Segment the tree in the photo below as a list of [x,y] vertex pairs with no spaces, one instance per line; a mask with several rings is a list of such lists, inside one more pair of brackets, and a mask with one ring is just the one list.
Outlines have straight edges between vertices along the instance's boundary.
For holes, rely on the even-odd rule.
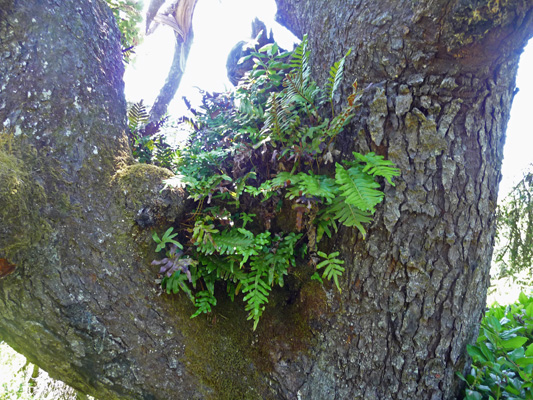
[[496,278],[511,278],[518,284],[528,286],[531,275],[533,248],[533,210],[532,189],[533,173],[529,170],[507,196],[499,207],[497,224],[495,262],[498,269]]
[[[488,2],[479,0],[418,2],[277,0],[280,20],[300,37],[308,31],[316,80],[324,83],[330,65],[352,46],[354,55],[346,61],[345,76],[366,89],[361,110],[342,139],[343,156],[357,150],[387,155],[403,172],[395,187],[385,186],[385,199],[365,237],[344,228],[331,244],[343,255],[346,271],[340,281],[342,292],[317,290],[316,282],[303,282],[297,291],[277,291],[256,332],[242,326],[246,318],[240,306],[221,299],[215,319],[189,318],[193,308],[185,299],[159,295],[150,263],[154,248],[148,224],[162,227],[178,220],[191,205],[182,191],[163,189],[162,179],[172,175],[165,169],[132,163],[126,139],[120,36],[105,2],[0,0],[0,119],[3,125],[0,155],[0,269],[6,276],[0,280],[0,337],[39,366],[82,392],[108,399],[285,398],[454,399],[461,388],[454,372],[468,369],[465,345],[475,340],[485,301],[494,231],[494,218],[504,136],[514,91],[514,79],[521,49],[533,34],[533,5],[526,0]],[[350,82],[342,89],[347,95]]]

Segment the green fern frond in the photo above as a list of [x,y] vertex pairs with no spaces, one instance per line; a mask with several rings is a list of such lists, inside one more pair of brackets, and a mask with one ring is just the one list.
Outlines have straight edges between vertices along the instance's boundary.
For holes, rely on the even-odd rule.
[[141,100],[137,103],[134,103],[130,108],[128,112],[128,125],[131,131],[135,131],[139,126],[141,124],[148,122],[149,116],[146,105],[143,104],[143,100]]
[[296,130],[300,123],[300,118],[297,112],[295,112],[291,104],[282,100],[280,94],[273,92],[269,97],[265,114],[266,118],[263,126],[261,130],[262,137],[270,137],[274,140],[280,142],[285,141],[286,137],[290,137],[292,133]]
[[330,68],[328,81],[326,85],[326,95],[327,101],[331,103],[332,117],[334,114],[334,95],[336,91],[340,85],[343,79],[344,66],[346,58],[351,54],[352,49],[350,48],[345,55]]
[[180,289],[188,295],[191,301],[194,297],[191,290],[189,286],[189,280],[186,274],[180,271],[176,271],[169,277],[165,276],[161,281],[161,285],[164,290],[169,294],[174,293],[174,294],[179,293]]
[[331,214],[332,206],[322,211],[318,214],[316,218],[313,222],[317,226],[316,234],[317,232],[316,239],[316,243],[319,243],[323,237],[324,233],[330,238],[332,237],[332,228],[336,234],[337,230],[338,232],[338,228],[336,222],[335,213]]
[[245,295],[243,300],[246,302],[245,310],[248,311],[248,320],[254,320],[253,330],[255,330],[265,308],[265,304],[268,303],[268,298],[271,288],[265,281],[262,273],[258,269],[253,269],[246,280],[242,281],[242,291]]
[[352,205],[353,205],[361,210],[374,212],[374,206],[382,201],[384,194],[379,189],[380,185],[376,182],[373,179],[370,175],[363,173],[361,168],[357,167],[353,167],[347,170],[343,166],[336,162],[336,172],[335,179],[338,185],[340,185],[340,194],[346,198],[346,203]]
[[328,255],[320,251],[316,253],[321,257],[326,259],[319,263],[316,268],[318,269],[325,268],[322,278],[326,278],[331,281],[333,279],[338,290],[341,292],[341,289],[339,284],[338,279],[342,275],[345,270],[345,268],[341,266],[345,262],[336,258],[339,254],[339,252],[335,252]]
[[331,121],[327,131],[327,135],[332,138],[336,137],[350,121],[355,114],[355,107],[350,106],[345,108],[341,113],[334,117]]
[[294,255],[296,244],[303,234],[296,234],[292,232],[282,238],[280,237],[275,240],[271,249],[262,259],[256,261],[261,266],[268,266],[268,284],[271,285],[275,283],[281,287],[285,286],[283,276],[288,274],[288,269],[291,265],[295,267],[295,260]]
[[371,152],[365,155],[355,152],[353,152],[355,159],[361,162],[366,163],[362,171],[369,174],[373,176],[382,176],[393,186],[392,178],[400,175],[400,170],[396,168],[394,163],[388,160],[385,160],[383,156],[377,155],[373,152]]
[[196,293],[195,298],[195,305],[197,308],[196,312],[190,317],[191,319],[203,313],[209,313],[212,311],[211,306],[216,306],[217,302],[213,294],[208,291],[204,290]]
[[331,204],[332,200],[337,196],[338,188],[334,179],[326,177],[327,176],[308,174],[302,172],[298,174],[297,173],[294,185],[288,189],[286,197],[292,200],[303,195],[309,197],[317,197],[322,199],[327,204]]
[[371,213],[367,211],[364,211],[346,202],[344,197],[340,196],[334,200],[334,204],[327,209],[328,214],[333,216],[333,218],[345,226],[350,227],[356,227],[360,231],[364,238],[366,235],[366,231],[362,225],[372,221]]
[[272,186],[272,187],[277,188],[283,188],[289,185],[296,185],[299,181],[300,180],[299,176],[291,174],[290,172],[282,171],[284,172],[280,172],[271,180]]
[[309,58],[310,52],[308,49],[308,37],[306,33],[298,46],[293,50],[289,64],[291,69],[302,73],[310,68],[309,62]]
[[282,135],[281,122],[280,120],[283,119],[283,115],[280,115],[283,109],[278,98],[279,93],[271,93],[267,101],[266,117],[261,133],[263,136],[272,135],[279,137]]
[[213,235],[213,239],[216,245],[217,252],[221,255],[228,254],[242,254],[250,249],[252,252],[248,254],[253,254],[253,249],[252,246],[254,242],[253,237],[247,236],[241,232],[231,229],[233,230],[229,230],[218,233],[220,234]]

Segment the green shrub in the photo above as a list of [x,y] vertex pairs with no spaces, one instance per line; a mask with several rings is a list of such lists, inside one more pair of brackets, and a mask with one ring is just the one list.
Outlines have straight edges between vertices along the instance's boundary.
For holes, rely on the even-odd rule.
[[480,333],[475,345],[466,346],[468,353],[473,359],[471,373],[465,377],[458,372],[458,376],[468,384],[465,393],[465,400],[496,399],[533,399],[533,297],[528,297],[521,292],[518,303],[506,306],[494,305],[487,311],[481,325]]

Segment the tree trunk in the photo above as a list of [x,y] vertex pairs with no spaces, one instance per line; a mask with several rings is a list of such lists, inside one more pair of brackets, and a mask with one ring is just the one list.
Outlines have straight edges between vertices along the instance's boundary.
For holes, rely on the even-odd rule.
[[275,291],[256,332],[252,332],[241,306],[221,297],[213,317],[189,319],[193,307],[185,297],[161,295],[154,281],[152,230],[163,231],[189,208],[181,191],[160,190],[168,170],[132,163],[127,144],[119,34],[103,1],[0,0],[0,119],[4,129],[0,137],[0,271],[13,272],[0,280],[0,337],[33,362],[80,391],[104,399],[349,399],[454,399],[460,390],[454,372],[466,369],[465,345],[475,338],[485,301],[494,227],[493,223],[505,130],[514,91],[514,80],[520,51],[533,33],[533,5],[527,0],[502,2],[437,0],[425,2],[278,0],[280,20],[300,36],[308,31],[313,52],[315,77],[323,83],[330,65],[351,47],[355,50],[346,65],[346,94],[353,79],[367,89],[359,115],[342,139],[343,156],[349,157],[351,150],[374,151],[396,162],[403,172],[395,187],[385,186],[386,197],[364,241],[354,230],[344,230],[330,243],[346,260],[342,295],[308,281]]

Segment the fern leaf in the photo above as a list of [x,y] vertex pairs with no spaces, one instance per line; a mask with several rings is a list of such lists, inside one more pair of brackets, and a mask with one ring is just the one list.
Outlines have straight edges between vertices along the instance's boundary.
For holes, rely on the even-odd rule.
[[305,106],[309,105],[313,106],[315,97],[320,91],[315,82],[311,81],[311,72],[308,45],[308,38],[305,34],[302,41],[293,52],[290,64],[291,72],[286,75],[283,84],[286,88],[284,92],[284,101],[290,104],[297,103]]
[[355,114],[354,111],[356,107],[348,107],[339,114],[332,119],[327,131],[327,135],[333,138],[341,132],[344,127],[348,124],[351,119]]
[[341,266],[345,262],[336,258],[339,254],[339,252],[335,252],[328,255],[324,253],[319,251],[317,254],[326,260],[319,263],[316,268],[318,269],[325,268],[322,278],[326,278],[331,281],[333,279],[338,290],[341,292],[341,289],[338,280],[345,270],[345,268]]
[[255,253],[252,248],[253,242],[253,234],[252,237],[245,235],[238,231],[234,230],[227,230],[229,231],[224,231],[217,235],[213,235],[213,239],[216,245],[219,254],[223,255],[226,254],[233,254],[246,252],[248,250],[252,251],[249,254],[250,255]]
[[364,238],[366,235],[366,231],[362,224],[368,223],[372,221],[371,213],[367,211],[364,211],[350,204],[346,203],[345,198],[341,196],[335,199],[335,200],[333,205],[326,209],[327,214],[331,216],[345,226],[350,227],[356,227],[360,231]]
[[323,199],[326,204],[331,204],[332,200],[336,197],[338,189],[334,179],[319,175],[318,176],[301,172],[302,173],[297,174],[294,186],[289,189],[286,197],[292,200],[303,195],[310,197],[314,196]]
[[330,68],[330,76],[326,85],[326,92],[327,100],[331,103],[332,115],[334,115],[334,105],[333,103],[334,99],[334,95],[341,83],[343,78],[344,66],[346,58],[351,54],[352,49],[350,48],[345,55]]
[[374,181],[370,175],[362,172],[361,168],[357,167],[353,167],[347,170],[343,166],[336,162],[336,172],[335,179],[340,188],[341,195],[346,198],[345,202],[348,204],[353,205],[361,210],[375,212],[374,206],[382,201],[384,194],[378,188],[380,187],[378,183]]
[[246,294],[243,300],[247,303],[245,309],[248,313],[248,320],[253,319],[254,323],[253,328],[254,332],[265,308],[265,304],[268,303],[268,298],[271,288],[263,279],[262,273],[256,269],[251,272],[246,280],[242,281],[243,285],[242,292]]
[[297,184],[300,180],[300,178],[298,175],[294,175],[289,172],[279,172],[272,180],[272,187],[279,188],[283,188],[288,186],[289,185],[293,185]]
[[309,66],[309,56],[310,52],[308,50],[308,37],[305,33],[301,42],[293,51],[291,56],[290,65],[291,69],[295,69],[297,71],[301,71],[305,68]]
[[261,135],[270,137],[274,140],[281,142],[286,141],[286,137],[289,137],[296,129],[300,123],[300,119],[297,112],[295,112],[292,105],[288,102],[282,100],[278,93],[272,93],[267,101],[266,116],[264,124],[261,130]]
[[199,292],[195,294],[195,305],[197,308],[196,312],[190,317],[191,319],[203,313],[209,313],[212,311],[211,306],[215,306],[217,303],[216,299],[213,294],[208,291],[204,290]]
[[385,160],[383,156],[377,155],[373,152],[371,152],[365,155],[355,152],[353,152],[355,159],[366,164],[362,171],[369,174],[373,176],[382,176],[393,186],[392,178],[400,175],[400,170],[396,168],[394,163],[388,160]]
[[134,103],[131,107],[128,112],[128,125],[131,131],[135,131],[141,123],[142,124],[148,122],[149,116],[147,110],[146,105],[143,104],[143,99],[137,103]]
[[[332,233],[330,227],[334,229],[335,234],[338,230],[338,228],[335,219],[335,214],[329,215],[323,212],[322,215],[318,215],[316,219],[312,222],[317,226],[317,230],[316,243],[319,243],[323,237],[324,233],[330,238],[332,237]],[[330,210],[329,207],[326,211]]]
[[268,266],[268,284],[271,285],[275,282],[282,288],[284,284],[283,276],[288,274],[288,269],[290,265],[295,265],[294,250],[298,241],[302,236],[302,234],[296,234],[292,232],[282,238],[277,238],[276,242],[272,249],[262,259],[254,261],[254,265],[258,265],[258,269],[264,266]]

